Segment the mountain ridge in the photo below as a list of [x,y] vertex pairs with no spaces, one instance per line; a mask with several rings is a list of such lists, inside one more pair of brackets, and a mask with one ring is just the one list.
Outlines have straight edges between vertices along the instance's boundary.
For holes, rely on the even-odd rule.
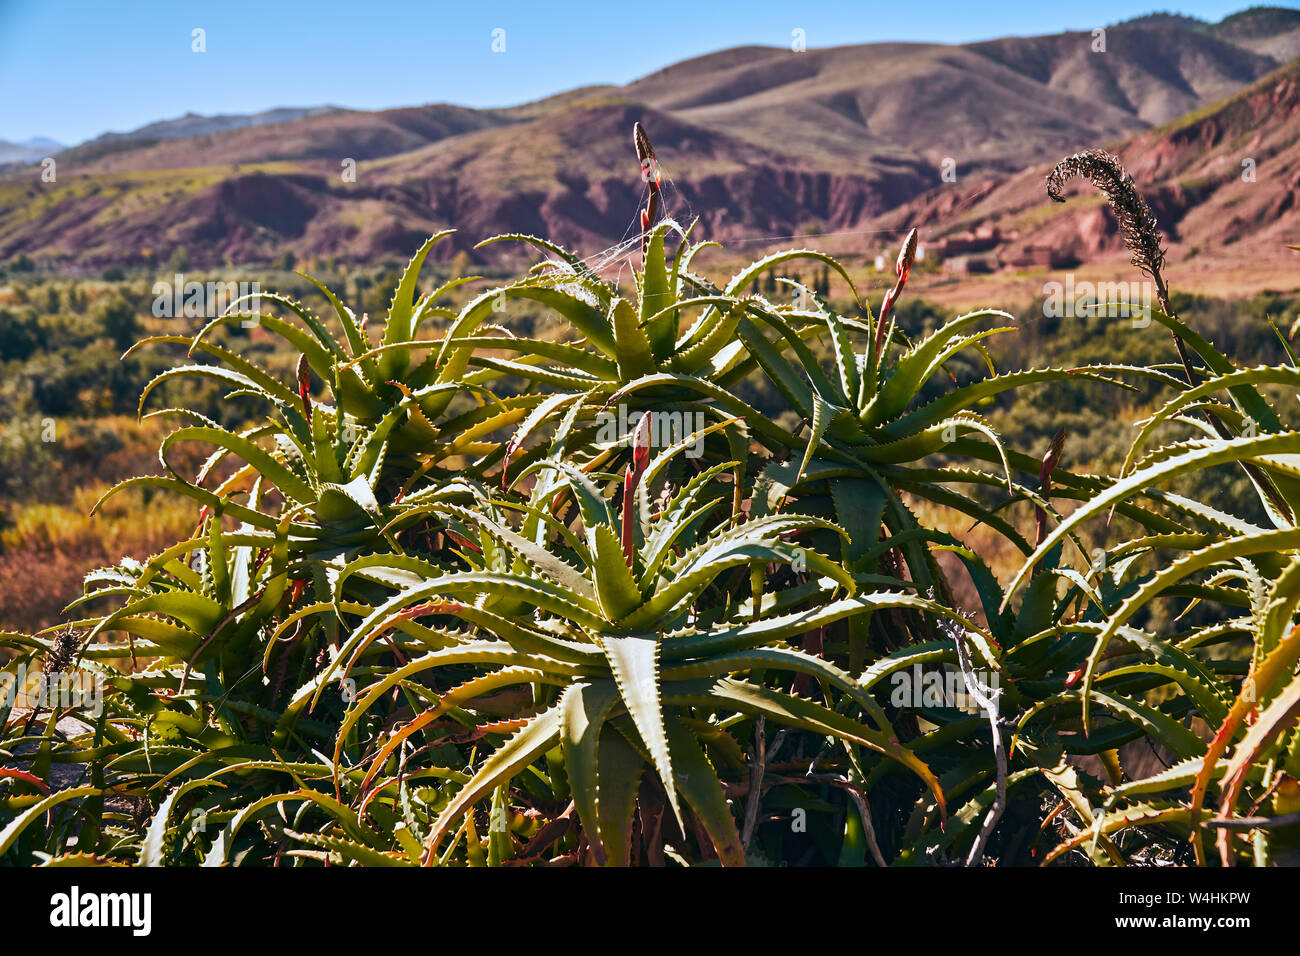
[[[1296,59],[1220,102],[1118,142],[1103,145],[1121,160],[1155,213],[1172,261],[1194,271],[1213,261],[1228,274],[1239,266],[1288,265],[1294,276],[1294,256],[1286,247],[1300,242],[1300,59]],[[992,268],[1020,269],[1043,259],[1037,251],[1050,250],[1060,262],[1095,262],[1128,258],[1111,212],[1093,188],[1074,182],[1063,205],[1048,200],[1043,183],[1052,163],[1042,163],[1015,174],[921,196],[887,213],[879,222],[885,229],[921,228],[940,256],[954,249],[971,252],[983,271]]]
[[[775,47],[737,47],[677,62],[621,86],[593,85],[513,107],[487,110],[440,104],[372,111],[319,106],[293,118],[236,123],[230,116],[172,120],[82,143],[60,154],[58,183],[36,183],[29,168],[0,176],[0,260],[21,254],[85,268],[147,264],[162,249],[183,244],[195,265],[268,262],[288,251],[299,257],[345,255],[362,262],[404,254],[421,233],[451,225],[462,230],[438,255],[470,250],[475,240],[496,232],[529,230],[584,249],[612,247],[635,221],[638,191],[629,140],[632,121],[646,123],[668,178],[668,212],[701,217],[700,234],[718,240],[892,227],[906,216],[956,215],[996,194],[1025,170],[1075,150],[1143,135],[1230,97],[1279,68],[1273,56],[1219,35],[1300,45],[1300,11],[1254,7],[1214,24],[1126,23],[1106,28],[1106,52],[1094,52],[1091,32],[1001,38],[969,44],[877,43],[792,51]],[[184,136],[201,119],[225,126]]]

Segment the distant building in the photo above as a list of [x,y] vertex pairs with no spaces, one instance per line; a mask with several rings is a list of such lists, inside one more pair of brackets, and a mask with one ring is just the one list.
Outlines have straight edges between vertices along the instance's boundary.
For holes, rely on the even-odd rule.
[[1028,246],[1020,250],[1009,253],[1003,257],[1004,264],[1015,267],[1026,268],[1039,266],[1051,269],[1068,267],[1077,264],[1077,260],[1072,254],[1052,247]]
[[990,224],[984,224],[975,229],[951,234],[940,239],[934,243],[935,251],[944,257],[963,254],[985,252],[996,248],[1001,242],[1003,238],[998,228]]
[[988,274],[996,271],[999,264],[997,258],[990,256],[980,256],[970,255],[954,257],[945,261],[946,268],[954,274],[961,275]]

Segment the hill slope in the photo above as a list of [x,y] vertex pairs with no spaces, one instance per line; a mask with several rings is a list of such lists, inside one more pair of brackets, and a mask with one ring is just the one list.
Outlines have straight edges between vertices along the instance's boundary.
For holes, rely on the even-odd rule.
[[[1286,247],[1300,242],[1300,60],[1296,60],[1216,105],[1112,145],[1155,212],[1170,249],[1170,261],[1187,272],[1211,266],[1228,271],[1290,268],[1290,285],[1296,285],[1294,256]],[[1128,259],[1111,214],[1095,190],[1075,183],[1074,197],[1062,205],[1052,204],[1045,195],[1044,179],[1051,166],[1046,163],[1011,176],[976,185],[934,191],[885,215],[881,225],[898,229],[915,224],[927,232],[939,251],[968,244],[972,235],[989,237],[979,255],[1006,268],[1020,268],[1042,258],[1034,253],[1046,249],[1063,261],[1093,262]]]

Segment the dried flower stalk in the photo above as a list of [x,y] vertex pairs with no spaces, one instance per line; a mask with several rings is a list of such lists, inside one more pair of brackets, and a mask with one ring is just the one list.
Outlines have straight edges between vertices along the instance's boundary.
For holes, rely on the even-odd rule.
[[648,243],[648,235],[657,215],[660,202],[661,177],[654,150],[647,133],[638,120],[634,125],[634,143],[642,177],[649,187],[649,195],[646,207],[641,211],[642,252],[644,256]]
[[[1103,150],[1095,149],[1073,154],[1059,161],[1045,179],[1048,196],[1055,202],[1065,202],[1061,189],[1072,176],[1084,178],[1103,193],[1117,221],[1122,238],[1132,254],[1131,263],[1153,280],[1157,299],[1164,314],[1171,319],[1177,319],[1162,272],[1165,254],[1156,218],[1150,207],[1139,194],[1133,180],[1118,158]],[[1283,514],[1290,514],[1290,510],[1267,474],[1251,463],[1243,461],[1242,465]],[[1171,333],[1183,367],[1188,385],[1193,387],[1198,383],[1183,338],[1171,328]],[[1207,410],[1202,416],[1221,438],[1227,440],[1235,437],[1226,424]]]

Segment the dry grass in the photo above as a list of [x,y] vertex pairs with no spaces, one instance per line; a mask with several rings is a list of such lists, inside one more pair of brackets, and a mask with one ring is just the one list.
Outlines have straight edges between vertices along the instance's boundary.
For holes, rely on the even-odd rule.
[[[107,417],[103,419],[61,422],[58,442],[33,445],[10,463],[20,468],[17,496],[3,502],[3,525],[0,529],[0,630],[31,631],[57,622],[61,608],[82,592],[82,579],[87,571],[117,562],[124,556],[144,558],[175,542],[195,522],[196,508],[189,502],[163,493],[131,490],[113,498],[92,518],[89,511],[105,489],[116,481],[133,474],[157,473],[156,442],[167,429],[158,421],[135,422],[131,417]],[[186,448],[178,459],[183,472],[191,470],[199,451]]]
[[193,505],[181,499],[156,495],[147,503],[139,491],[124,492],[109,501],[97,516],[89,517],[89,509],[99,494],[89,488],[77,490],[72,505],[35,504],[20,508],[0,537],[0,630],[32,631],[57,622],[61,608],[82,592],[82,578],[89,569],[113,564],[125,556],[144,559],[182,538],[191,528],[196,517]]

